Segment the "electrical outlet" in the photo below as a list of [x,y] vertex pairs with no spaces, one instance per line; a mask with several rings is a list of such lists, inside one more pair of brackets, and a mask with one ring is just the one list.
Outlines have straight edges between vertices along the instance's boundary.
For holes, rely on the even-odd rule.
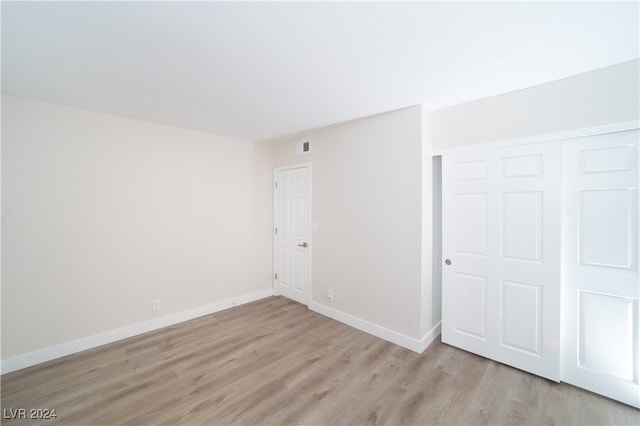
[[332,290],[328,290],[326,296],[329,300],[333,301],[334,296],[334,292]]
[[154,299],[152,302],[152,311],[159,311],[160,309],[160,299]]

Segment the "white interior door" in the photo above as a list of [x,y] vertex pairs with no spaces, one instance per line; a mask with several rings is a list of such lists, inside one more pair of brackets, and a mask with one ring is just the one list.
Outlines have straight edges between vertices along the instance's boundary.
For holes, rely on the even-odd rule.
[[309,302],[310,262],[310,172],[308,167],[303,167],[276,171],[275,194],[275,289],[276,293],[305,304]]
[[564,219],[565,241],[563,260],[564,279],[563,298],[563,359],[562,380],[640,408],[639,366],[640,362],[639,343],[639,305],[640,288],[638,243],[639,237],[639,200],[638,196],[639,130],[634,130],[569,140],[563,142],[564,180]]
[[545,143],[442,156],[443,186],[443,303],[442,336],[443,342],[553,380],[559,381],[560,249],[560,151],[559,144]]

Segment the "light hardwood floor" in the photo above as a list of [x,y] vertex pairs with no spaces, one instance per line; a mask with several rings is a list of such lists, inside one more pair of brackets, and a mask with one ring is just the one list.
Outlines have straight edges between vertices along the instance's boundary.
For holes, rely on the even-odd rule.
[[[259,424],[270,425],[308,424],[312,425],[365,424],[416,425],[445,424],[640,424],[640,411],[566,384],[557,384],[437,342],[420,355],[359,331],[310,311],[304,306],[281,297],[266,299],[1,376],[3,417],[11,417],[8,410],[40,408],[56,409],[57,419],[32,423],[95,425],[119,424],[138,425],[156,424],[187,425]],[[31,420],[3,419],[3,424],[26,424]]]

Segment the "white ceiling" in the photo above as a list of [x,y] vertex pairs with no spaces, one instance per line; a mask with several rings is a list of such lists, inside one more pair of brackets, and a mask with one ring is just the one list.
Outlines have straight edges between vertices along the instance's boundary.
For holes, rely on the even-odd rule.
[[303,3],[189,2],[2,2],[2,92],[244,139],[263,140],[421,103],[434,109],[552,81],[639,57],[639,2],[411,2]]

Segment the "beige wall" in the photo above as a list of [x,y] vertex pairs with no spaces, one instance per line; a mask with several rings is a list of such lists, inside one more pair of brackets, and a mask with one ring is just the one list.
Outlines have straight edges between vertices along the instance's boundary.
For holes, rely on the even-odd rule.
[[[307,162],[312,163],[312,221],[318,223],[318,230],[312,235],[312,284],[311,301],[404,335],[414,338],[421,338],[421,295],[423,291],[421,279],[422,199],[422,115],[420,106],[409,108],[348,123],[309,135],[311,153],[295,156],[295,143],[305,138],[298,138],[276,145],[275,160],[277,168]],[[328,290],[334,290],[334,301],[328,301],[325,296]],[[430,189],[430,174],[427,180]],[[428,215],[430,227],[430,209]]]
[[[335,126],[309,134],[312,153],[295,156],[295,144],[303,137],[270,146],[12,97],[2,96],[2,359],[247,294],[272,288],[273,168],[308,162],[312,163],[312,219],[320,227],[313,234],[311,301],[416,340],[422,338],[440,322],[439,193],[439,162],[431,163],[431,148],[442,149],[636,120],[640,117],[638,60],[535,87],[430,112],[416,106]],[[162,310],[151,312],[151,299],[161,299]],[[334,290],[334,302],[325,299],[326,290]]]
[[426,222],[422,225],[431,227],[430,239],[423,239],[423,256],[430,255],[430,259],[425,263],[429,265],[429,269],[423,267],[423,310],[422,315],[423,327],[423,335],[428,333],[431,329],[441,323],[442,313],[442,249],[442,199],[441,156],[431,158],[430,169],[432,173],[431,180],[431,190],[422,190],[426,197],[428,191],[431,209],[430,216],[430,222]]
[[422,222],[421,261],[422,265],[421,280],[421,337],[427,335],[441,320],[440,310],[441,300],[440,294],[441,280],[438,272],[440,266],[439,262],[441,247],[433,243],[439,231],[438,211],[441,207],[434,196],[439,190],[439,176],[434,165],[432,154],[431,123],[431,115],[427,108],[421,107],[421,174]]
[[[272,194],[273,146],[254,143],[17,98],[2,96],[2,359],[6,358],[265,289],[272,288]],[[161,311],[151,312],[151,299],[161,299]]]
[[438,150],[493,141],[498,141],[578,129],[636,120],[640,119],[640,84],[639,59],[538,86],[437,110],[432,112],[433,149]]

